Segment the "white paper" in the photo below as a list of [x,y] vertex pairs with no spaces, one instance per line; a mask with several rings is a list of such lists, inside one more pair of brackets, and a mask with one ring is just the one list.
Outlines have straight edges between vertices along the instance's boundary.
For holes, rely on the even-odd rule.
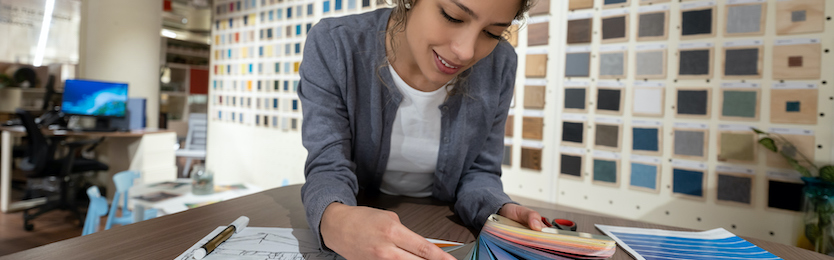
[[[320,260],[345,259],[337,254],[320,250],[315,236],[311,230],[301,229],[266,227],[247,227],[221,244],[203,259],[208,260],[232,259],[249,260],[292,259]],[[176,260],[186,260],[193,259],[193,252],[227,227],[222,226],[217,228],[176,258]]]

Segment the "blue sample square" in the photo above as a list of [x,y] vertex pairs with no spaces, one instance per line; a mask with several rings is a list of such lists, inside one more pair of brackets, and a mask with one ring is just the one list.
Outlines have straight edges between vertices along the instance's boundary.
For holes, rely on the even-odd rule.
[[681,169],[673,169],[673,192],[683,194],[694,196],[703,197],[703,182],[704,172],[700,171],[687,170]]
[[631,178],[630,182],[631,186],[641,187],[651,189],[656,189],[656,184],[658,170],[658,166],[639,163],[631,163]]
[[337,11],[342,9],[342,0],[335,0],[334,3],[334,10],[336,10]]
[[323,10],[322,8],[323,13],[326,13],[330,11],[330,1],[323,1]]
[[659,151],[659,147],[658,128],[645,128],[633,127],[633,150],[646,151],[653,151],[651,152]]
[[786,112],[800,112],[800,109],[801,105],[800,101],[789,101],[787,102],[786,103]]

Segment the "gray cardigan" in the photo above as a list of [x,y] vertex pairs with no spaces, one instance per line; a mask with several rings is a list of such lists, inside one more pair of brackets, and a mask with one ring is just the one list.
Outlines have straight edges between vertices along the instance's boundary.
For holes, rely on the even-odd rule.
[[[357,204],[356,196],[360,187],[368,193],[377,192],[388,161],[392,125],[402,96],[395,87],[385,59],[385,31],[392,9],[381,9],[367,13],[336,18],[323,19],[309,31],[299,72],[302,77],[297,90],[303,109],[302,139],[308,154],[305,166],[306,182],[302,189],[302,199],[310,227],[321,241],[319,228],[323,212],[330,203],[337,202],[352,206]],[[451,95],[441,106],[441,137],[432,192],[433,198],[455,203],[454,210],[466,225],[480,229],[489,215],[495,213],[506,203],[515,203],[504,193],[500,178],[504,139],[504,127],[513,92],[517,63],[516,51],[505,41],[501,41],[492,53],[472,67],[466,94]]]

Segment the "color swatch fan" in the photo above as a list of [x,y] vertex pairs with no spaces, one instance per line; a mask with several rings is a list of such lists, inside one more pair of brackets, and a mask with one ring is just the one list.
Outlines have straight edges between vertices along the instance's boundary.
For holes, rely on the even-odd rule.
[[611,257],[616,252],[616,245],[615,241],[606,236],[547,228],[537,231],[532,230],[514,221],[493,213],[488,219],[476,244],[465,259],[493,259],[497,260],[510,259],[603,259]]

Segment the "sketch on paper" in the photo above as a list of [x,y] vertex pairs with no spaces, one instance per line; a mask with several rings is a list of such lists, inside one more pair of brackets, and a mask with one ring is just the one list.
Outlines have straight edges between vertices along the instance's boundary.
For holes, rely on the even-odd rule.
[[[320,250],[314,234],[308,229],[274,228],[266,227],[247,227],[224,242],[216,249],[205,257],[206,260],[217,259],[262,260],[334,260],[345,259],[337,254]],[[225,225],[217,228],[179,256],[175,260],[184,260],[193,259],[193,252],[223,230]]]

